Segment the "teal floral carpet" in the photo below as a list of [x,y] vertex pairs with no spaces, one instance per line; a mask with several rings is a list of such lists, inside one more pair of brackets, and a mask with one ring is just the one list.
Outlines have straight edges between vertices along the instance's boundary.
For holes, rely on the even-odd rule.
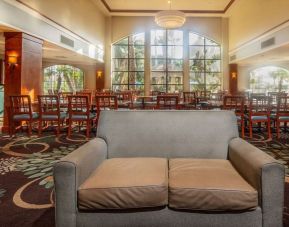
[[[39,227],[51,227],[55,226],[54,219],[54,199],[53,180],[52,176],[53,172],[53,164],[86,142],[84,134],[75,135],[70,139],[66,138],[66,134],[61,134],[58,139],[53,133],[47,133],[41,137],[33,136],[29,138],[24,134],[19,134],[15,137],[1,136],[0,141],[0,227]],[[289,133],[284,133],[281,139],[267,140],[265,136],[261,133],[254,133],[254,139],[245,138],[247,140],[278,160],[286,166],[286,174],[289,177]],[[289,178],[285,178],[287,182],[285,188],[284,226],[289,226]]]

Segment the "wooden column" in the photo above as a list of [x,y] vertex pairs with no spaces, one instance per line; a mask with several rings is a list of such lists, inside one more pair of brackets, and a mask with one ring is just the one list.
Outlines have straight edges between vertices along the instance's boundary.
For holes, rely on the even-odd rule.
[[230,94],[236,94],[238,91],[238,65],[236,64],[230,64],[229,67],[229,90]]
[[43,42],[42,40],[27,34],[19,32],[4,32],[5,40],[5,67],[4,104],[5,108],[4,115],[4,124],[3,131],[7,132],[9,121],[8,123],[9,95],[30,95],[32,101],[37,100],[37,95],[41,94],[42,82],[42,50]]

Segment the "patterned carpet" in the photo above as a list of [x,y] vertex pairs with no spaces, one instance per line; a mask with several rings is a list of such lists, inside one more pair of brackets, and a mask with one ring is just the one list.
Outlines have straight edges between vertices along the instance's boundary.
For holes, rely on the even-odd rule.
[[[67,139],[65,135],[62,135],[58,138],[51,133],[39,138],[35,136],[27,138],[25,134],[18,136],[12,139],[6,136],[0,136],[0,143],[1,148],[0,155],[0,227],[15,227],[19,226],[24,227],[54,227],[54,210],[53,206],[54,202],[52,171],[52,165],[62,157],[74,150],[81,145],[86,142],[84,135],[75,136],[71,139]],[[250,140],[245,138],[250,142],[277,159],[286,166],[286,173],[289,178],[289,133],[283,135],[280,140],[267,140],[263,133],[255,134],[254,139]],[[287,180],[285,191],[284,226],[289,226],[289,180]]]

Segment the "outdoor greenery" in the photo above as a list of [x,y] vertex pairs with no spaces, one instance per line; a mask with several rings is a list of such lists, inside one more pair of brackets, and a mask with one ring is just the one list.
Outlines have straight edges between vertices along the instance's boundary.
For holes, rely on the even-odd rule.
[[137,90],[144,91],[144,58],[145,50],[144,52],[145,37],[144,33],[139,33],[141,34],[132,35],[128,37],[121,40],[113,45],[113,59],[112,82],[112,87],[114,91],[121,90]]
[[286,70],[282,68],[274,66],[268,66],[266,67],[262,67],[254,70],[250,72],[250,90],[254,93],[279,92],[284,91],[288,91],[289,89],[289,72]]
[[75,67],[68,65],[53,65],[55,66],[51,66],[44,69],[44,93],[47,94],[49,90],[53,91],[72,92],[73,92],[84,89],[84,75],[83,71]]
[[222,80],[221,67],[221,50],[220,45],[215,42],[204,37],[198,35],[194,33],[189,34],[190,68],[190,90],[206,90],[216,92],[221,89]]

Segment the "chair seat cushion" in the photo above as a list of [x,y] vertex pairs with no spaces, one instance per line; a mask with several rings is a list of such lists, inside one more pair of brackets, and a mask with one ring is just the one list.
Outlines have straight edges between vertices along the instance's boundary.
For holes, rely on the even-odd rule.
[[[58,120],[58,115],[42,115],[42,120]],[[67,116],[67,114],[63,112],[61,112],[60,115],[60,119],[62,119],[62,120],[66,118]]]
[[123,209],[138,208],[155,207],[167,205],[168,195],[168,169],[167,160],[162,158],[115,158],[105,160],[78,189],[78,204],[79,208],[84,210],[107,209]]
[[[85,114],[74,114],[76,115],[72,115],[71,119],[74,120],[87,120],[87,115]],[[92,113],[89,114],[89,119],[91,119],[95,118],[96,115]]]
[[253,121],[264,120],[268,120],[268,117],[266,116],[251,116],[251,118]]
[[282,121],[289,121],[289,116],[279,116],[279,120]]
[[[30,115],[28,114],[17,114],[13,116],[13,120],[28,120],[30,119]],[[34,119],[34,120],[38,118],[39,117],[38,113],[33,112],[32,115],[32,119]]]
[[243,179],[228,160],[212,159],[171,159],[169,162],[169,206],[176,209],[204,210],[209,211],[219,211],[240,210],[255,209],[258,205],[258,193],[254,188]]

